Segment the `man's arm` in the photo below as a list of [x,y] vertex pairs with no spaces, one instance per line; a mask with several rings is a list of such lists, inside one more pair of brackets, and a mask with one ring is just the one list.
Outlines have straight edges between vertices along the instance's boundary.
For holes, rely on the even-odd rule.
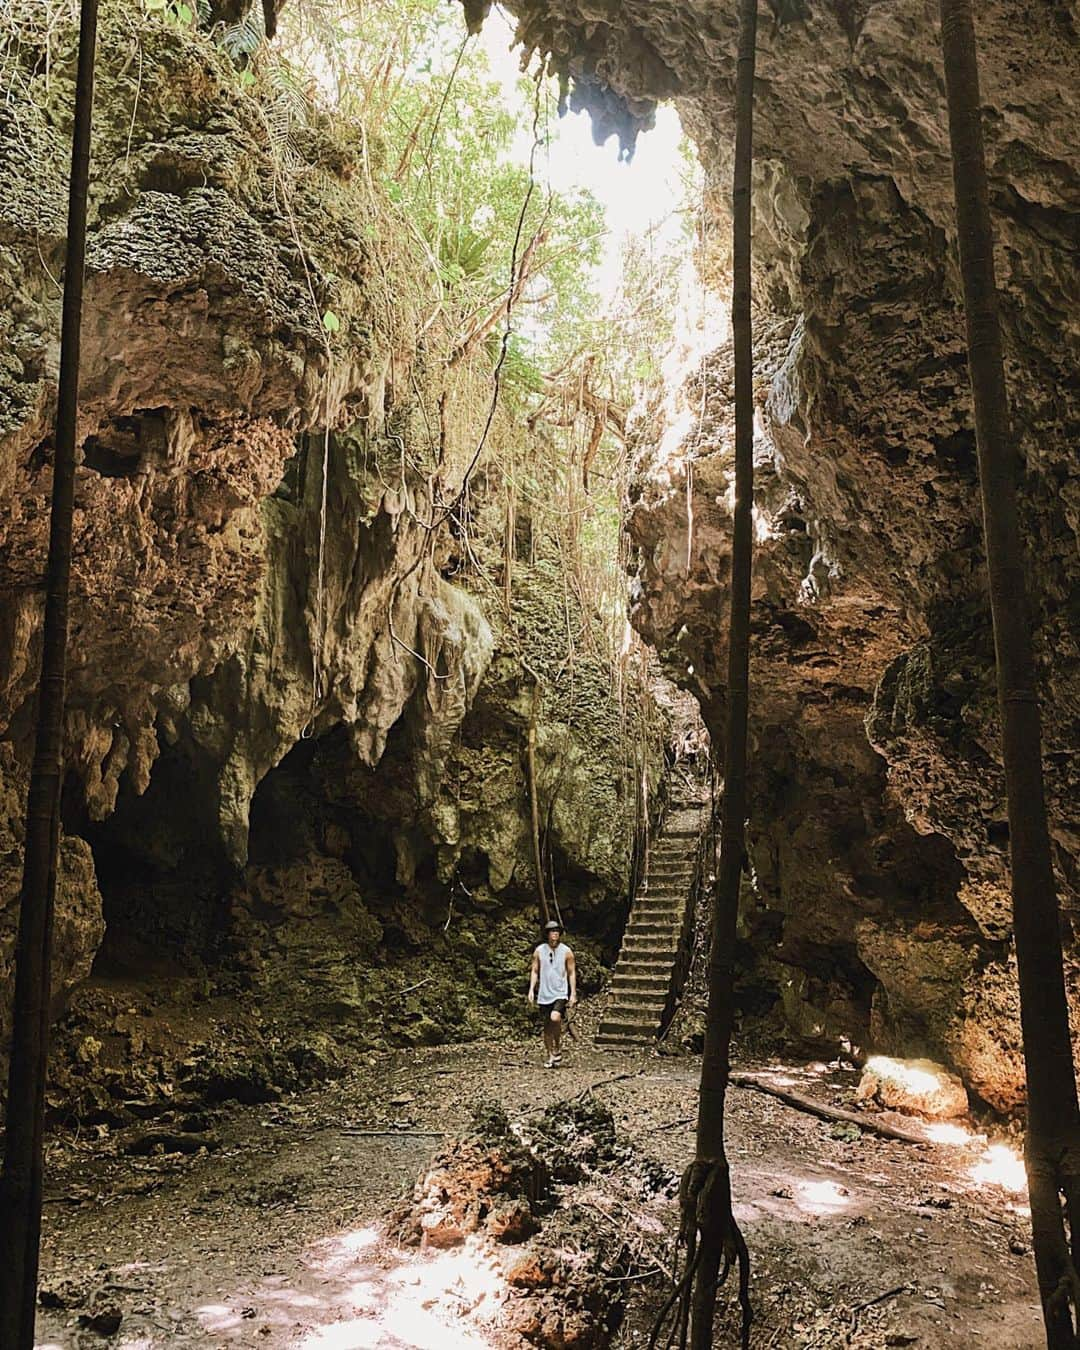
[[528,996],[528,1002],[531,1004],[535,1002],[535,997],[539,974],[539,955],[535,950],[532,959],[530,974],[530,982]]
[[576,986],[576,964],[573,952],[569,951],[567,955],[566,966],[569,984],[569,1003],[572,1005],[576,1004],[577,999]]

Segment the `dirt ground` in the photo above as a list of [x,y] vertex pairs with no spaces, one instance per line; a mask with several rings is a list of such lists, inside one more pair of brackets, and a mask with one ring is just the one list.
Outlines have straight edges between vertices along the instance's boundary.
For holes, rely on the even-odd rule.
[[[50,1145],[39,1338],[41,1347],[285,1346],[348,1350],[370,1347],[487,1347],[514,1344],[490,1329],[490,1311],[507,1295],[499,1263],[478,1239],[444,1251],[396,1247],[384,1219],[449,1136],[464,1132],[477,1103],[498,1101],[513,1118],[590,1089],[638,1148],[678,1174],[690,1154],[699,1062],[693,1058],[603,1053],[583,1039],[570,1044],[561,1069],[544,1072],[537,1044],[481,1044],[392,1052],[332,1085],[268,1105],[223,1107],[91,1137],[58,1136]],[[817,1119],[752,1090],[731,1090],[729,1135],[737,1213],[753,1257],[754,1349],[900,1346],[1036,1350],[1042,1342],[1024,1197],[971,1174],[985,1146],[902,1145]],[[643,1346],[668,1283],[645,1270],[622,1288],[630,1305],[615,1345]],[[602,1209],[605,1220],[650,1235],[659,1264],[670,1264],[676,1201],[663,1192],[631,1214]],[[834,1066],[743,1064],[823,1101],[840,1101],[855,1078]],[[717,1345],[738,1344],[734,1317],[727,1312]]]

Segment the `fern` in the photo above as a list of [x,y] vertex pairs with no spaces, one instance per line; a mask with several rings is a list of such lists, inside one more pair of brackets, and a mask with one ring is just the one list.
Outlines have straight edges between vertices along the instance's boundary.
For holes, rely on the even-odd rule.
[[[265,26],[261,6],[257,6],[249,10],[239,21],[223,28],[218,36],[217,41],[235,63],[242,68],[246,66],[252,56],[265,41]],[[200,22],[202,19],[203,3],[209,11],[208,0],[200,0],[199,8]]]
[[313,120],[313,106],[295,72],[284,63],[274,62],[265,69],[265,82],[273,91],[272,97],[262,99],[263,115],[273,155],[280,165],[298,168],[303,162],[303,155],[295,134],[297,128],[309,126]]
[[280,106],[286,114],[291,125],[310,125],[313,114],[312,103],[298,75],[292,67],[284,64],[273,64],[267,72],[267,81],[275,90],[274,106]]

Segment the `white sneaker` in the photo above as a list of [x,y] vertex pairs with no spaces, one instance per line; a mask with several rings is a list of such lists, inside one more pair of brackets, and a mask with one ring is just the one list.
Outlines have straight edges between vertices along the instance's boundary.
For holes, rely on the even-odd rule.
[[544,1068],[549,1069],[555,1067],[557,1060],[555,1056],[548,1056],[544,1063]]
[[558,1067],[561,1063],[561,1054],[556,1054],[551,1057],[550,1064],[551,1067]]

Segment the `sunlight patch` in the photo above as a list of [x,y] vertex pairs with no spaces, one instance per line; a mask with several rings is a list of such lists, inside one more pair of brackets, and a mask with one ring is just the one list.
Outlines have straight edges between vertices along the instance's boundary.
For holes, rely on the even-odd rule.
[[972,1180],[981,1185],[998,1185],[1004,1189],[1015,1193],[1024,1192],[1028,1186],[1023,1161],[1015,1151],[1005,1144],[993,1144],[986,1149],[978,1163],[973,1166],[970,1173]]
[[933,1142],[945,1145],[963,1147],[979,1142],[985,1142],[985,1136],[974,1136],[961,1126],[946,1122],[931,1122],[926,1125],[926,1132],[929,1139]]
[[833,1181],[823,1180],[814,1182],[802,1182],[798,1184],[796,1198],[799,1207],[813,1214],[822,1215],[834,1214],[850,1205],[850,1193],[846,1188]]
[[378,1241],[379,1236],[377,1228],[369,1226],[343,1235],[335,1241],[335,1246],[339,1247],[343,1252],[352,1253],[365,1250],[373,1245]]
[[[462,1322],[467,1317],[484,1322],[494,1320],[505,1298],[508,1286],[496,1264],[477,1244],[469,1242],[462,1248],[434,1255],[401,1254],[393,1264],[358,1269],[356,1280],[339,1296],[338,1307],[352,1314],[346,1319],[313,1330],[298,1343],[307,1350],[360,1350],[385,1344],[389,1335],[396,1343],[418,1347],[437,1346],[460,1350],[480,1350],[490,1344],[483,1331]],[[376,1230],[363,1229],[326,1244],[325,1269],[340,1269],[352,1253],[371,1245],[378,1237]]]

